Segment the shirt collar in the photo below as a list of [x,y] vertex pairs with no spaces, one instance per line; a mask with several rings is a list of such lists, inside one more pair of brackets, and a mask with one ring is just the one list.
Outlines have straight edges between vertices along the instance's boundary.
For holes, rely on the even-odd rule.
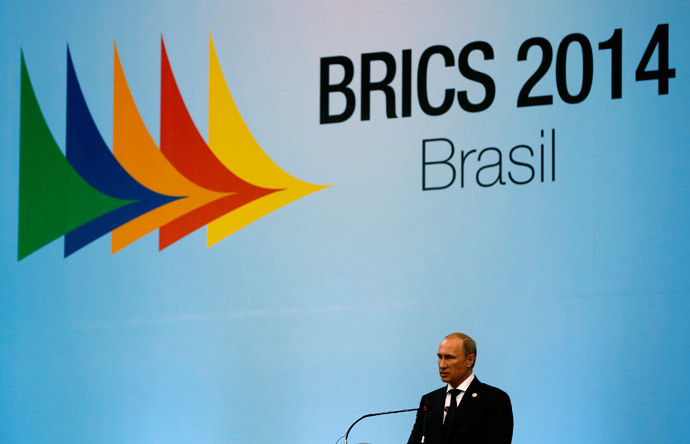
[[458,389],[462,391],[462,392],[466,392],[468,388],[471,383],[475,378],[474,373],[472,373],[469,377],[464,380],[458,387],[453,387],[449,384],[448,383],[446,392],[450,391],[452,389]]

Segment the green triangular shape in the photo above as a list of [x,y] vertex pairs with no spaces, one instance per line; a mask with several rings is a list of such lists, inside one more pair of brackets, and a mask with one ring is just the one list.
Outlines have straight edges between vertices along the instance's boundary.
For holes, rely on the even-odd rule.
[[129,203],[129,201],[113,198],[100,192],[92,187],[78,175],[64,156],[52,135],[39,106],[28,72],[22,51],[21,58],[20,142],[19,226],[18,237],[18,261],[63,235],[102,215]]

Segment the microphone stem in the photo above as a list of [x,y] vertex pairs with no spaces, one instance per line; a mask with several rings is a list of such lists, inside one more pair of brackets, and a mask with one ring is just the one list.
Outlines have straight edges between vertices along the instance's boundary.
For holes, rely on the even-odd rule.
[[347,444],[348,437],[350,432],[355,425],[362,420],[368,417],[400,413],[407,412],[415,411],[418,409],[416,408],[412,409],[407,409],[392,411],[380,412],[376,413],[372,413],[364,415],[355,421],[348,429],[346,433],[345,438],[344,444]]

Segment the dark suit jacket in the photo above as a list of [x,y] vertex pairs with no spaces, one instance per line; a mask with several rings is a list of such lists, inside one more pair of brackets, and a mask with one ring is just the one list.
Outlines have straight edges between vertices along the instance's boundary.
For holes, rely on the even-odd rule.
[[464,393],[453,421],[443,426],[443,412],[447,386],[426,394],[422,397],[416,417],[416,421],[407,444],[420,444],[423,435],[425,444],[510,444],[512,439],[513,425],[512,407],[509,396],[502,390],[480,382],[476,377]]

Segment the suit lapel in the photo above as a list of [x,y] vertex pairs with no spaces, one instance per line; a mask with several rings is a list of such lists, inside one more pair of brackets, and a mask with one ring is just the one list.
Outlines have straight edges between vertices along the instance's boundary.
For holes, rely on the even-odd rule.
[[428,410],[428,414],[426,415],[424,428],[425,434],[425,442],[430,443],[441,443],[443,438],[443,410],[445,402],[446,390],[446,386],[432,393],[430,401],[430,405],[427,406]]
[[444,413],[443,411],[445,402],[446,392],[445,386],[444,388],[437,390],[432,400],[432,405],[429,412],[435,412],[429,414],[427,418],[427,429],[432,429],[440,432],[442,430]]

